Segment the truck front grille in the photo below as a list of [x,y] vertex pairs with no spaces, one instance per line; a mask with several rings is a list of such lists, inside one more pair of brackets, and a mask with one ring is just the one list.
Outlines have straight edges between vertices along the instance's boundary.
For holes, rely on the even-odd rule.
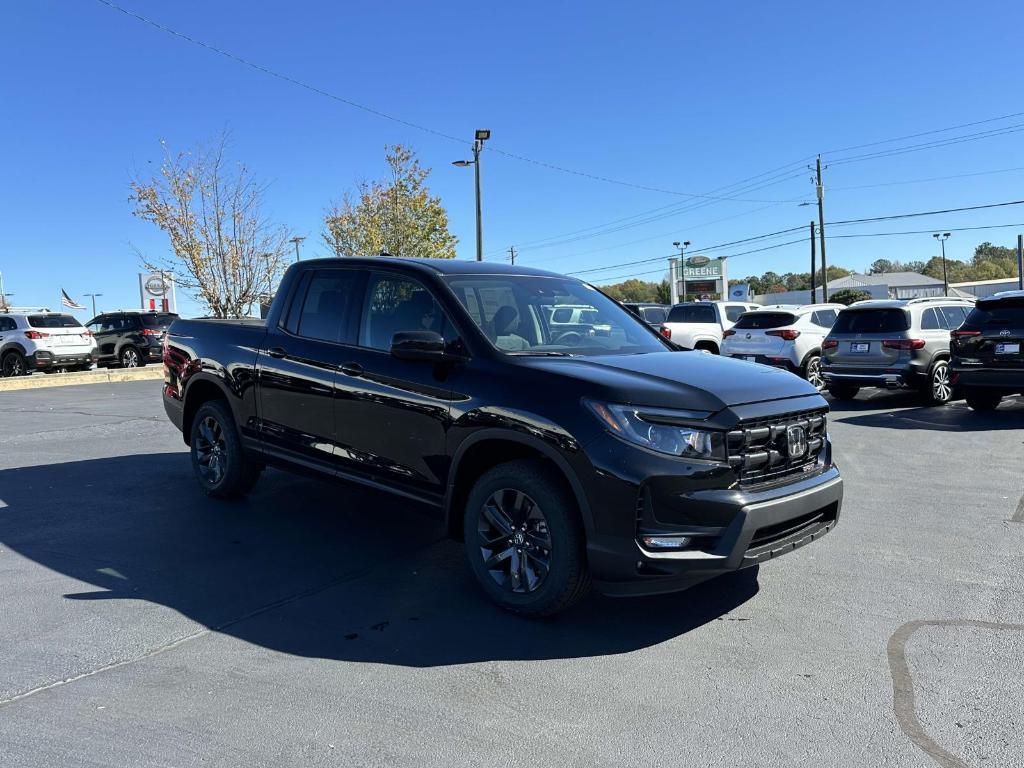
[[[782,481],[793,475],[801,475],[813,471],[817,466],[820,452],[824,446],[826,431],[826,409],[785,414],[767,418],[742,422],[733,430],[728,433],[727,440],[730,467],[736,469],[741,485],[759,485]],[[807,448],[801,453],[791,456],[789,442],[788,431],[791,426],[799,427],[803,432]]]

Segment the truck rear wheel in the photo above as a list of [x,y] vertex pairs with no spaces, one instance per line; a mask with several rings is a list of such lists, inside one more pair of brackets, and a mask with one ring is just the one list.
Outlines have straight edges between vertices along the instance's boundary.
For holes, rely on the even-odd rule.
[[561,483],[540,463],[532,461],[514,461],[492,468],[478,480],[469,495],[464,517],[464,539],[469,564],[480,585],[493,602],[510,611],[529,616],[546,616],[565,610],[589,592],[591,581],[586,561],[584,532],[575,501]]
[[199,409],[192,422],[190,440],[192,464],[197,481],[207,495],[217,498],[230,498],[242,496],[250,491],[259,478],[262,468],[246,457],[228,404],[220,400],[205,402]]

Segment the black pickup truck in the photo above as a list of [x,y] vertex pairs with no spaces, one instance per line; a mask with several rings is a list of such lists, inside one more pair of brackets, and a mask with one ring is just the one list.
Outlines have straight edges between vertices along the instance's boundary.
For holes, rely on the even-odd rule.
[[[811,385],[786,371],[677,348],[594,287],[575,279],[524,267],[449,260],[378,258],[306,260],[289,268],[265,320],[175,320],[165,337],[165,409],[188,443],[197,480],[208,495],[227,497],[247,493],[267,465],[314,472],[425,502],[440,512],[452,537],[463,540],[473,574],[491,598],[505,608],[532,616],[566,609],[594,585],[607,594],[648,594],[682,589],[713,576],[762,563],[821,537],[837,525],[843,488],[826,429],[827,403]],[[566,331],[551,322],[550,306],[592,306],[593,326]]]

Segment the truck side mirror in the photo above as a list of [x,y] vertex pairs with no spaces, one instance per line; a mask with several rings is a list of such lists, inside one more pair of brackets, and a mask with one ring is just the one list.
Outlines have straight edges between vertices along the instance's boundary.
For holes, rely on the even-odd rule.
[[404,331],[393,334],[390,351],[395,358],[404,360],[438,362],[446,360],[450,357],[446,352],[444,339],[438,332],[426,330],[419,330],[415,331]]

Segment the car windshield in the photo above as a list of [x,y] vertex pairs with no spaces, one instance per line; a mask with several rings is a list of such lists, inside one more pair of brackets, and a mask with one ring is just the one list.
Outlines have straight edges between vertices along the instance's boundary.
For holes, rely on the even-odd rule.
[[841,311],[832,329],[832,334],[847,333],[884,333],[909,330],[909,319],[907,314],[904,310],[897,308],[874,308],[872,309],[849,309]]
[[734,327],[738,329],[766,329],[777,328],[793,324],[796,320],[796,316],[790,313],[778,312],[756,312],[742,315],[736,323]]
[[36,328],[70,328],[81,327],[81,323],[77,319],[70,315],[62,314],[51,314],[49,315],[31,315],[27,318],[30,326]]
[[1013,328],[1017,329],[1024,328],[1024,299],[1009,299],[996,302],[979,302],[969,315],[966,324],[975,328],[987,328],[998,327],[1006,329]]
[[667,351],[666,345],[638,318],[588,284],[570,278],[514,275],[460,275],[447,277],[446,282],[469,315],[498,349],[514,354],[559,355],[588,355],[630,354]]

